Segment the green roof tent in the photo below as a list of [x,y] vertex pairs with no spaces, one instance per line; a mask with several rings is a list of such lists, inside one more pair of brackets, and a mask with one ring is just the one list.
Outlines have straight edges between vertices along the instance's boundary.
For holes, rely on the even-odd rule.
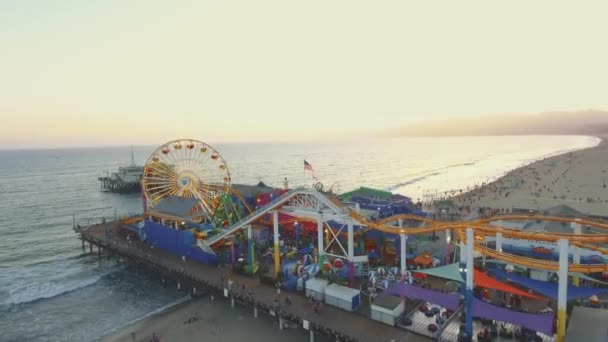
[[453,263],[453,264],[441,266],[433,268],[427,269],[415,270],[411,271],[414,272],[423,273],[429,275],[463,283],[464,281],[463,277],[460,272],[459,265],[458,263]]
[[392,199],[393,194],[389,191],[380,190],[366,187],[360,187],[360,188],[352,191],[341,194],[339,198],[344,201],[349,201],[352,196],[361,195],[359,196],[371,197],[389,201]]

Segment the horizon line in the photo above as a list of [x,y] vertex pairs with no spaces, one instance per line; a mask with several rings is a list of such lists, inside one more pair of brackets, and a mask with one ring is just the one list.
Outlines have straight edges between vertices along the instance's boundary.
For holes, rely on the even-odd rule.
[[[146,143],[124,144],[82,145],[37,146],[21,147],[12,147],[0,145],[0,151],[15,151],[66,150],[89,149],[105,149],[120,148],[143,147],[158,147],[170,142],[178,140],[202,140],[191,138],[180,138],[168,140],[159,144]],[[404,139],[411,138],[415,139],[422,138],[456,138],[479,137],[502,137],[525,136],[580,136],[593,137],[597,138],[601,141],[608,139],[607,137],[597,134],[586,134],[582,133],[578,134],[551,133],[533,134],[522,134],[515,133],[511,134],[474,134],[458,135],[454,134],[440,135],[431,134],[423,135],[403,136],[397,135],[379,136],[375,135],[364,137],[367,139]],[[345,142],[362,139],[359,137],[349,137],[347,138],[340,138],[312,140],[305,139],[299,140],[286,140],[282,139],[276,140],[254,140],[232,141],[227,141],[211,143],[204,141],[205,143],[216,146],[225,145],[254,144],[289,144],[312,143]]]

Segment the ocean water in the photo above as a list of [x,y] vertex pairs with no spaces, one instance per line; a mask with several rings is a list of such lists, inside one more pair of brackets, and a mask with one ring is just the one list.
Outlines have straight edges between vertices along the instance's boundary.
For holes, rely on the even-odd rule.
[[[119,195],[100,191],[97,177],[105,170],[112,170],[130,162],[130,147],[118,148],[103,148],[0,151],[0,300],[0,341],[92,341],[112,330],[182,300],[184,295],[145,274],[132,273],[113,261],[82,254],[80,243],[72,229],[73,213],[81,220],[87,217],[110,216],[141,212],[141,195]],[[400,138],[319,143],[257,144],[227,144],[214,146],[226,160],[235,183],[253,184],[262,181],[269,185],[282,186],[284,177],[288,179],[291,186],[321,182],[326,188],[333,187],[336,192],[348,191],[362,185],[384,189],[410,196],[415,200],[445,191],[470,187],[492,179],[507,171],[543,157],[596,145],[600,141],[595,137],[575,136],[524,136],[511,137]],[[156,147],[135,147],[135,161],[143,165]],[[304,158],[315,168],[316,181],[303,168]]]

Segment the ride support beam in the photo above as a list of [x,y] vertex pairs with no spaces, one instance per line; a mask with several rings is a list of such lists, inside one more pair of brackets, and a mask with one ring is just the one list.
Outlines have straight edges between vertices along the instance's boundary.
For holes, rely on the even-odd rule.
[[400,234],[400,265],[401,275],[404,277],[407,271],[407,258],[406,260],[407,254],[407,248],[406,250],[407,244],[406,246],[407,239],[407,235],[405,234]]
[[[406,248],[407,235],[403,233],[399,233],[400,239],[400,269],[402,277],[405,276],[407,269],[406,259],[407,255]],[[403,219],[399,218],[401,219],[398,219],[398,226],[399,228],[403,228]]]
[[473,256],[474,237],[474,233],[472,228],[467,228],[466,231],[466,290],[465,294],[466,310],[466,322],[465,329],[467,336],[467,341],[471,341],[473,334],[473,319],[472,310],[474,279],[473,280],[474,269]]
[[324,236],[323,221],[322,216],[320,213],[317,219],[317,235],[318,255],[319,260],[324,253]]
[[234,266],[236,259],[236,252],[235,248],[236,238],[235,236],[232,236],[231,241],[232,239],[231,248],[231,265]]
[[[573,254],[573,263],[576,264],[580,264],[580,247],[576,246],[572,246]],[[581,234],[582,226],[580,223],[576,222],[571,222],[571,226],[573,230],[576,235],[580,235]],[[577,277],[573,277],[572,280],[572,284],[575,286],[579,286],[580,282],[579,278]],[[577,221],[580,219],[575,219],[575,221]]]
[[446,239],[446,246],[445,265],[451,264],[450,263],[450,253],[451,255],[450,249],[452,237],[451,238],[452,232],[451,230],[447,230],[445,231]]
[[253,234],[251,225],[247,225],[248,249],[248,262],[252,269],[253,271],[254,261],[254,257],[253,238]]
[[503,238],[502,233],[496,233],[496,251],[501,252],[502,252],[502,246]]
[[280,257],[279,234],[279,224],[278,211],[274,210],[276,211],[273,211],[273,226],[274,248],[274,265],[275,277],[279,278],[278,277],[280,273]]
[[461,240],[459,244],[459,263],[461,267],[464,267],[466,260],[466,248],[465,243]]
[[558,309],[557,332],[557,342],[565,342],[566,326],[567,295],[568,275],[568,265],[569,243],[567,239],[561,239],[558,241],[559,257],[558,288]]
[[348,243],[347,250],[348,248],[349,271],[349,279],[351,286],[354,284],[355,273],[354,270],[354,229],[353,220],[349,218],[347,225],[347,235]]

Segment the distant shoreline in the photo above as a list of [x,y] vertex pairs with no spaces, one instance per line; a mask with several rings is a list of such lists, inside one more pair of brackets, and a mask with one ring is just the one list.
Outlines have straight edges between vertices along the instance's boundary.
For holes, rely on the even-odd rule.
[[[601,140],[597,145],[590,147],[562,153],[535,161],[531,163],[508,172],[504,175],[484,185],[451,197],[447,199],[455,202],[457,206],[471,206],[475,208],[485,207],[509,210],[517,209],[544,210],[557,205],[567,205],[586,214],[604,216],[608,215],[608,188],[604,188],[601,183],[608,180],[607,172],[608,166],[608,134],[593,136]],[[513,188],[516,183],[521,183],[520,188]],[[606,209],[602,210],[603,205]]]
[[492,184],[509,175],[510,173],[529,166],[533,164],[569,153],[573,153],[595,148],[605,143],[608,136],[608,134],[605,136],[589,135],[585,135],[581,137],[595,138],[600,139],[596,145],[579,148],[574,148],[563,150],[559,150],[539,156],[534,159],[530,159],[527,161],[512,169],[503,172],[503,174],[497,174],[491,177],[487,177],[485,182],[477,183],[466,188],[458,188],[437,192],[432,197],[431,201],[427,200],[423,201],[425,205],[429,205],[434,201],[450,200],[467,194],[473,191],[484,184],[488,185]]

